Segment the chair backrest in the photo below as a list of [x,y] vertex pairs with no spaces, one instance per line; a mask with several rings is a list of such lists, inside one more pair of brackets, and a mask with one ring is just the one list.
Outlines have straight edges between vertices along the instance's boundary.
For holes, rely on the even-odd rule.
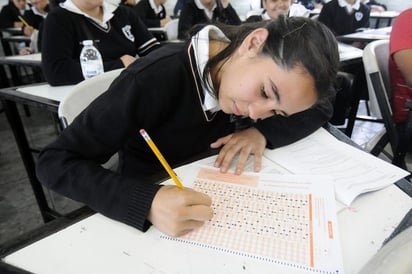
[[[392,112],[390,102],[391,95],[390,92],[390,79],[388,65],[389,67],[389,40],[378,40],[370,43],[364,48],[363,55],[363,61],[368,87],[370,106],[371,112],[383,120],[387,136],[393,152],[395,151],[398,143],[398,135],[395,126],[395,124],[392,119]],[[374,109],[371,109],[373,105]]]
[[[106,91],[115,78],[119,75],[124,68],[113,70],[83,81],[74,86],[73,88],[59,104],[58,115],[64,128],[66,128],[93,100]],[[116,171],[118,167],[119,157],[117,152],[104,164],[101,166]]]
[[67,127],[74,119],[77,115],[81,113],[92,101],[101,94],[106,91],[112,82],[120,73],[123,69],[113,70],[83,81],[74,86],[73,88],[61,102],[60,102],[58,110],[58,115],[63,125],[63,127]]
[[391,99],[390,87],[389,64],[389,40],[378,40],[368,44],[363,53],[363,60],[366,76],[368,88],[369,96],[369,104],[371,112],[378,118],[383,118],[378,104],[373,86],[370,77],[367,76],[375,72],[379,72],[382,83],[387,95],[389,100]]
[[178,25],[179,19],[173,19],[164,26],[167,36],[167,40],[174,40],[178,39]]

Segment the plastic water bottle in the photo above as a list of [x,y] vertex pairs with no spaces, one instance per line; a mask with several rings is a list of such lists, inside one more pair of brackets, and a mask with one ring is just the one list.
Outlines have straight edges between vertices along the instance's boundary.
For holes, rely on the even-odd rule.
[[84,78],[86,79],[91,78],[104,72],[102,58],[100,53],[94,45],[92,40],[85,40],[81,43],[83,44],[83,48],[80,54],[80,61],[83,74]]

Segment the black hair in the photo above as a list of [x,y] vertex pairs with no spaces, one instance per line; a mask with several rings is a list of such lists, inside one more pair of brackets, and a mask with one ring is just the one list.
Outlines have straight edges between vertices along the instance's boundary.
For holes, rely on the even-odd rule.
[[[293,69],[299,66],[304,69],[313,77],[318,99],[327,97],[332,89],[333,83],[336,77],[339,65],[339,55],[337,43],[334,35],[325,25],[318,21],[303,17],[291,17],[287,18],[281,15],[278,19],[253,23],[246,23],[240,26],[217,25],[231,41],[227,47],[215,56],[209,59],[204,70],[204,83],[208,83],[205,78],[215,66],[222,61],[228,60],[233,53],[241,44],[246,37],[254,30],[258,28],[266,28],[269,34],[263,46],[261,54],[271,57],[276,64],[287,70]],[[211,87],[214,92],[216,97],[218,97],[218,90]]]

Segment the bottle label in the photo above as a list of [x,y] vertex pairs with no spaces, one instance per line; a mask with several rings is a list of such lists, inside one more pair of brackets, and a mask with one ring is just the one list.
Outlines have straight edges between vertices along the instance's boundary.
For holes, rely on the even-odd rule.
[[100,61],[89,61],[87,62],[83,62],[81,66],[82,66],[83,75],[85,79],[91,78],[102,73],[103,73],[103,67]]

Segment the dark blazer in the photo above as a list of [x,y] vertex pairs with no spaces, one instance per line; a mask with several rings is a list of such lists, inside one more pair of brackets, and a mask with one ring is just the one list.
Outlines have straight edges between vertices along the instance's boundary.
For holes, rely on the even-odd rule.
[[213,22],[218,22],[231,25],[240,25],[241,21],[238,15],[234,9],[230,4],[224,10],[220,3],[213,12],[213,17],[210,21],[204,12],[204,10],[198,8],[193,0],[188,0],[184,5],[181,11],[179,19],[178,32],[178,39],[184,40],[190,37],[190,29],[197,24],[201,24]]
[[9,1],[8,5],[3,6],[0,13],[0,28],[10,28],[14,27],[14,22],[18,22],[21,20],[17,17],[21,15],[19,9],[14,5],[12,1]]
[[160,27],[160,20],[165,18],[166,16],[166,11],[164,6],[162,5],[160,6],[164,9],[158,14],[156,14],[150,5],[149,0],[142,0],[138,2],[134,8],[134,9],[139,16],[143,22],[147,27]]

